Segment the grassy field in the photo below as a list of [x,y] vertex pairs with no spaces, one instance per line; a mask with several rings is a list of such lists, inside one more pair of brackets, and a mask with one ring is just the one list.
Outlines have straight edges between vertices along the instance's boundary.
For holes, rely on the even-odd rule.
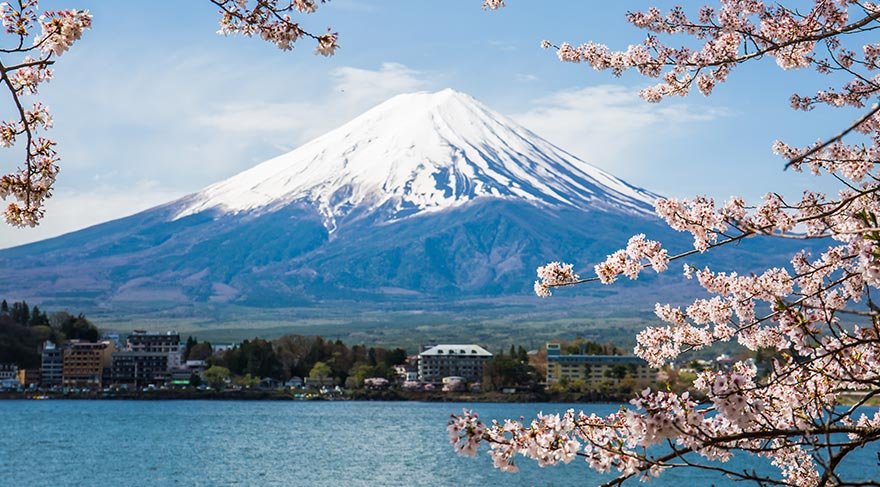
[[395,309],[391,306],[355,302],[303,308],[277,308],[267,309],[239,308],[223,312],[219,317],[209,309],[191,311],[171,310],[126,316],[96,315],[95,322],[103,329],[124,333],[136,329],[161,331],[173,329],[185,336],[189,335],[214,342],[234,342],[253,337],[272,338],[291,333],[323,336],[332,339],[340,339],[347,343],[360,343],[385,346],[400,346],[414,352],[420,344],[436,342],[456,342],[479,343],[493,350],[515,344],[534,349],[541,347],[549,340],[570,339],[579,336],[597,341],[608,341],[631,349],[636,331],[655,321],[651,312],[637,313],[619,310],[588,308],[574,300],[564,299],[543,308],[513,301],[480,301],[449,303],[428,303],[420,309]]

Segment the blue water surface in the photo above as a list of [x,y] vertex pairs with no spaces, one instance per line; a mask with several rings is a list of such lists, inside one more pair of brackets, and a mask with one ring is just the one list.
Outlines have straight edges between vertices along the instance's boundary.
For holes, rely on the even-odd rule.
[[[591,471],[580,459],[563,466],[540,468],[533,461],[520,461],[520,473],[510,474],[494,470],[485,450],[475,459],[457,456],[448,444],[445,429],[449,415],[466,407],[477,410],[483,419],[531,417],[538,412],[560,412],[570,407],[606,415],[620,407],[613,404],[485,404],[384,402],[157,401],[121,401],[51,400],[43,401],[0,401],[0,485],[7,486],[217,486],[240,485],[329,486],[401,486],[442,485],[471,486],[596,485],[610,478]],[[740,485],[706,471],[672,470],[644,485],[632,480],[633,485],[676,486]],[[877,462],[877,445],[869,445],[855,453],[844,468],[859,479],[880,478]],[[741,469],[775,472],[766,462],[743,456],[730,464]]]

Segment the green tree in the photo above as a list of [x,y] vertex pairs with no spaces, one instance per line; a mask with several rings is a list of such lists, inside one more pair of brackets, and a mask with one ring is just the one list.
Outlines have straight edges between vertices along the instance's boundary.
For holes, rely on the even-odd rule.
[[246,374],[243,376],[236,376],[233,380],[234,383],[244,388],[253,388],[258,386],[260,382],[260,377],[255,377],[250,374]]
[[77,339],[92,342],[96,342],[100,336],[99,330],[81,313],[76,317],[64,312],[61,318],[60,331],[65,335],[67,339]]
[[189,385],[193,387],[197,387],[201,385],[202,381],[201,376],[197,373],[192,373],[189,380]]
[[346,387],[358,388],[363,386],[365,379],[373,377],[380,377],[388,379],[390,378],[390,369],[382,364],[378,365],[370,365],[362,363],[358,363],[350,369],[346,383]]
[[39,347],[40,341],[38,336],[33,329],[15,322],[10,315],[0,315],[0,363],[9,363],[28,368],[39,367],[40,363]]
[[387,366],[392,367],[396,365],[401,365],[406,363],[407,355],[406,350],[400,348],[396,348],[389,351],[385,354],[384,361]]
[[30,319],[30,309],[28,305],[25,301],[20,302],[14,302],[11,309],[10,314],[13,321],[18,324],[23,326],[27,326]]
[[191,349],[187,358],[187,360],[206,360],[213,355],[213,350],[211,344],[208,342],[203,342],[199,343],[196,343]]
[[29,322],[29,327],[44,326],[49,326],[49,321],[48,316],[40,310],[38,306],[34,306],[31,315]]
[[215,365],[209,368],[205,372],[205,379],[212,388],[219,389],[223,388],[227,379],[231,376],[229,369],[225,367]]
[[186,341],[184,350],[183,355],[183,361],[189,360],[189,356],[192,349],[197,343],[197,340],[192,337],[193,336],[188,336]]
[[529,359],[527,350],[524,347],[520,346],[518,348],[518,357],[521,363],[528,363]]
[[234,375],[243,375],[248,374],[259,377],[280,377],[282,366],[276,354],[272,343],[260,338],[256,338],[252,340],[245,340],[238,346],[223,353],[217,362],[227,367]]
[[330,377],[332,373],[332,370],[329,365],[323,362],[319,361],[314,364],[309,373],[309,377],[312,379],[318,380],[323,382],[326,378]]
[[495,356],[484,365],[483,374],[483,387],[487,390],[499,390],[505,387],[509,387],[531,385],[534,381],[535,373],[535,369],[526,363],[521,362],[515,354],[512,356],[507,356],[503,355]]

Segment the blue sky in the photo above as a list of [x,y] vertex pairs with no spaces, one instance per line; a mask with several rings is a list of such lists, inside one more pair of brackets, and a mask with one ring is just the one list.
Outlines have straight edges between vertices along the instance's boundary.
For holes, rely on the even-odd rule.
[[328,25],[339,31],[341,48],[332,59],[314,55],[308,42],[287,53],[259,40],[216,35],[218,14],[208,0],[157,0],[146,2],[107,0],[42,0],[42,8],[87,7],[94,15],[93,29],[55,66],[55,77],[40,93],[53,112],[63,169],[42,225],[34,230],[0,226],[0,248],[38,240],[139,211],[189,193],[293,148],[398,93],[451,87],[466,92],[574,154],[630,182],[667,196],[706,194],[722,200],[736,193],[753,200],[772,190],[795,196],[805,189],[835,190],[836,186],[813,177],[782,171],[783,162],[769,151],[774,138],[803,144],[831,134],[856,116],[854,112],[819,110],[803,115],[787,108],[791,92],[807,93],[832,85],[832,80],[805,72],[783,72],[770,59],[740,69],[708,99],[697,94],[651,106],[637,98],[636,91],[651,81],[630,74],[619,78],[584,66],[559,63],[553,52],[539,49],[540,40],[579,42],[596,39],[618,49],[641,41],[645,35],[625,22],[625,9],[643,7],[649,2],[605,2],[508,0],[508,8],[495,12],[482,11],[479,0],[334,0],[301,21],[308,30],[322,32]]

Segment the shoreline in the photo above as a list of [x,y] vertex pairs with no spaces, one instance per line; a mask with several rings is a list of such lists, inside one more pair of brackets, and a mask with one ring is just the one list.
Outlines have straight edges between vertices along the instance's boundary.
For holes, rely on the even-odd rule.
[[[181,391],[164,391],[109,393],[98,392],[88,393],[6,392],[0,392],[0,401],[50,400],[101,401],[265,401],[273,402],[296,401],[415,402],[438,403],[503,403],[518,404],[541,403],[595,404],[605,403],[628,404],[632,394],[584,393],[564,393],[530,392],[508,394],[493,392],[484,393],[452,392],[366,391],[348,391],[342,394],[305,396],[286,391],[251,390],[233,391]],[[851,406],[859,402],[860,397],[849,395],[841,395],[839,406]],[[865,407],[880,407],[880,399],[874,398],[861,405]]]
[[244,390],[240,391],[163,391],[106,393],[102,392],[83,393],[17,392],[0,392],[0,400],[131,400],[154,401],[199,400],[216,401],[240,400],[257,401],[385,401],[440,402],[509,403],[622,403],[632,398],[628,394],[574,393],[557,394],[542,392],[530,392],[506,394],[493,392],[481,393],[384,391],[349,391],[341,394],[305,396],[286,391]]

